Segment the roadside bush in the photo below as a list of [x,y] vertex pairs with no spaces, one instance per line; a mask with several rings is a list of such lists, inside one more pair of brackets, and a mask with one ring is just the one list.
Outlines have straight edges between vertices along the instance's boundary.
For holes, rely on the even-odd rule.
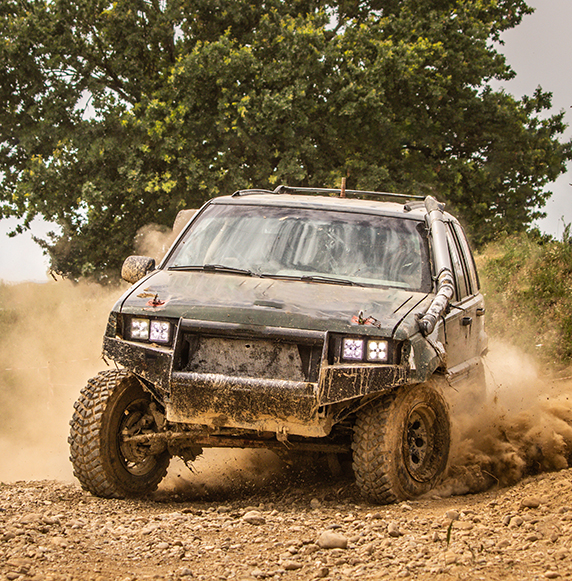
[[542,361],[558,368],[572,364],[572,241],[569,226],[565,229],[562,241],[547,240],[532,234],[520,234],[504,238],[487,246],[477,259],[487,303],[487,327],[491,335],[507,340],[528,352],[540,357]]

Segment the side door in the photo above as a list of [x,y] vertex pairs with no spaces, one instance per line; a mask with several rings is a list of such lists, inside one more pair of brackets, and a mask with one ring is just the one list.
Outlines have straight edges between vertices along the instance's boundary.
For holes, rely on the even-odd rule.
[[447,371],[452,381],[466,377],[479,366],[481,357],[486,350],[486,335],[484,329],[484,315],[485,311],[484,300],[479,288],[479,281],[473,257],[464,232],[460,225],[455,222],[446,222],[448,245],[455,282],[456,292],[445,317],[444,331],[447,354]]

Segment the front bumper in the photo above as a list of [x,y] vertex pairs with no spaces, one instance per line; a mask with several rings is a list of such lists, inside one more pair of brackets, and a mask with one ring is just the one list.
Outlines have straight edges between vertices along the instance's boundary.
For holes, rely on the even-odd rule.
[[154,386],[156,395],[162,399],[168,420],[175,423],[205,425],[214,428],[238,428],[286,435],[290,434],[310,437],[321,437],[329,434],[334,422],[331,406],[389,390],[413,380],[408,366],[383,364],[333,364],[328,361],[328,333],[267,327],[245,327],[234,324],[181,320],[173,348],[127,341],[114,337],[104,338],[104,354]]

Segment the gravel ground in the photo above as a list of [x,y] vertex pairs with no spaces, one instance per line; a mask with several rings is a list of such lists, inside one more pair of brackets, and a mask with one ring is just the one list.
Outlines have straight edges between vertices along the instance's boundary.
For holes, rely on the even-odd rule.
[[75,484],[50,481],[19,482],[0,485],[0,576],[10,580],[119,580],[170,579],[231,580],[386,579],[403,578],[426,579],[572,579],[572,471],[568,469],[526,478],[514,486],[472,495],[445,498],[435,497],[388,506],[371,506],[361,500],[352,481],[280,476],[262,484],[208,493],[164,488],[145,500],[104,500],[85,493]]

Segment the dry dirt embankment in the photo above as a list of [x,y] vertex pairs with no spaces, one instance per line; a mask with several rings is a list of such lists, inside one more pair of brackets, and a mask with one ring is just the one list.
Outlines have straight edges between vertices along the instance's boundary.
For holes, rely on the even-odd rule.
[[428,498],[387,507],[375,507],[362,502],[351,480],[330,481],[326,476],[294,474],[268,453],[210,454],[196,462],[194,475],[175,466],[155,497],[139,501],[100,500],[81,491],[71,476],[66,439],[74,400],[87,378],[106,366],[99,356],[103,328],[118,291],[60,283],[1,288],[0,389],[0,520],[0,578],[13,579],[242,579],[376,579],[406,577],[425,579],[535,579],[572,577],[572,486],[568,467],[572,445],[571,384],[565,380],[545,380],[528,358],[493,342],[487,366],[491,397],[484,408],[456,416],[450,473],[443,486]]

